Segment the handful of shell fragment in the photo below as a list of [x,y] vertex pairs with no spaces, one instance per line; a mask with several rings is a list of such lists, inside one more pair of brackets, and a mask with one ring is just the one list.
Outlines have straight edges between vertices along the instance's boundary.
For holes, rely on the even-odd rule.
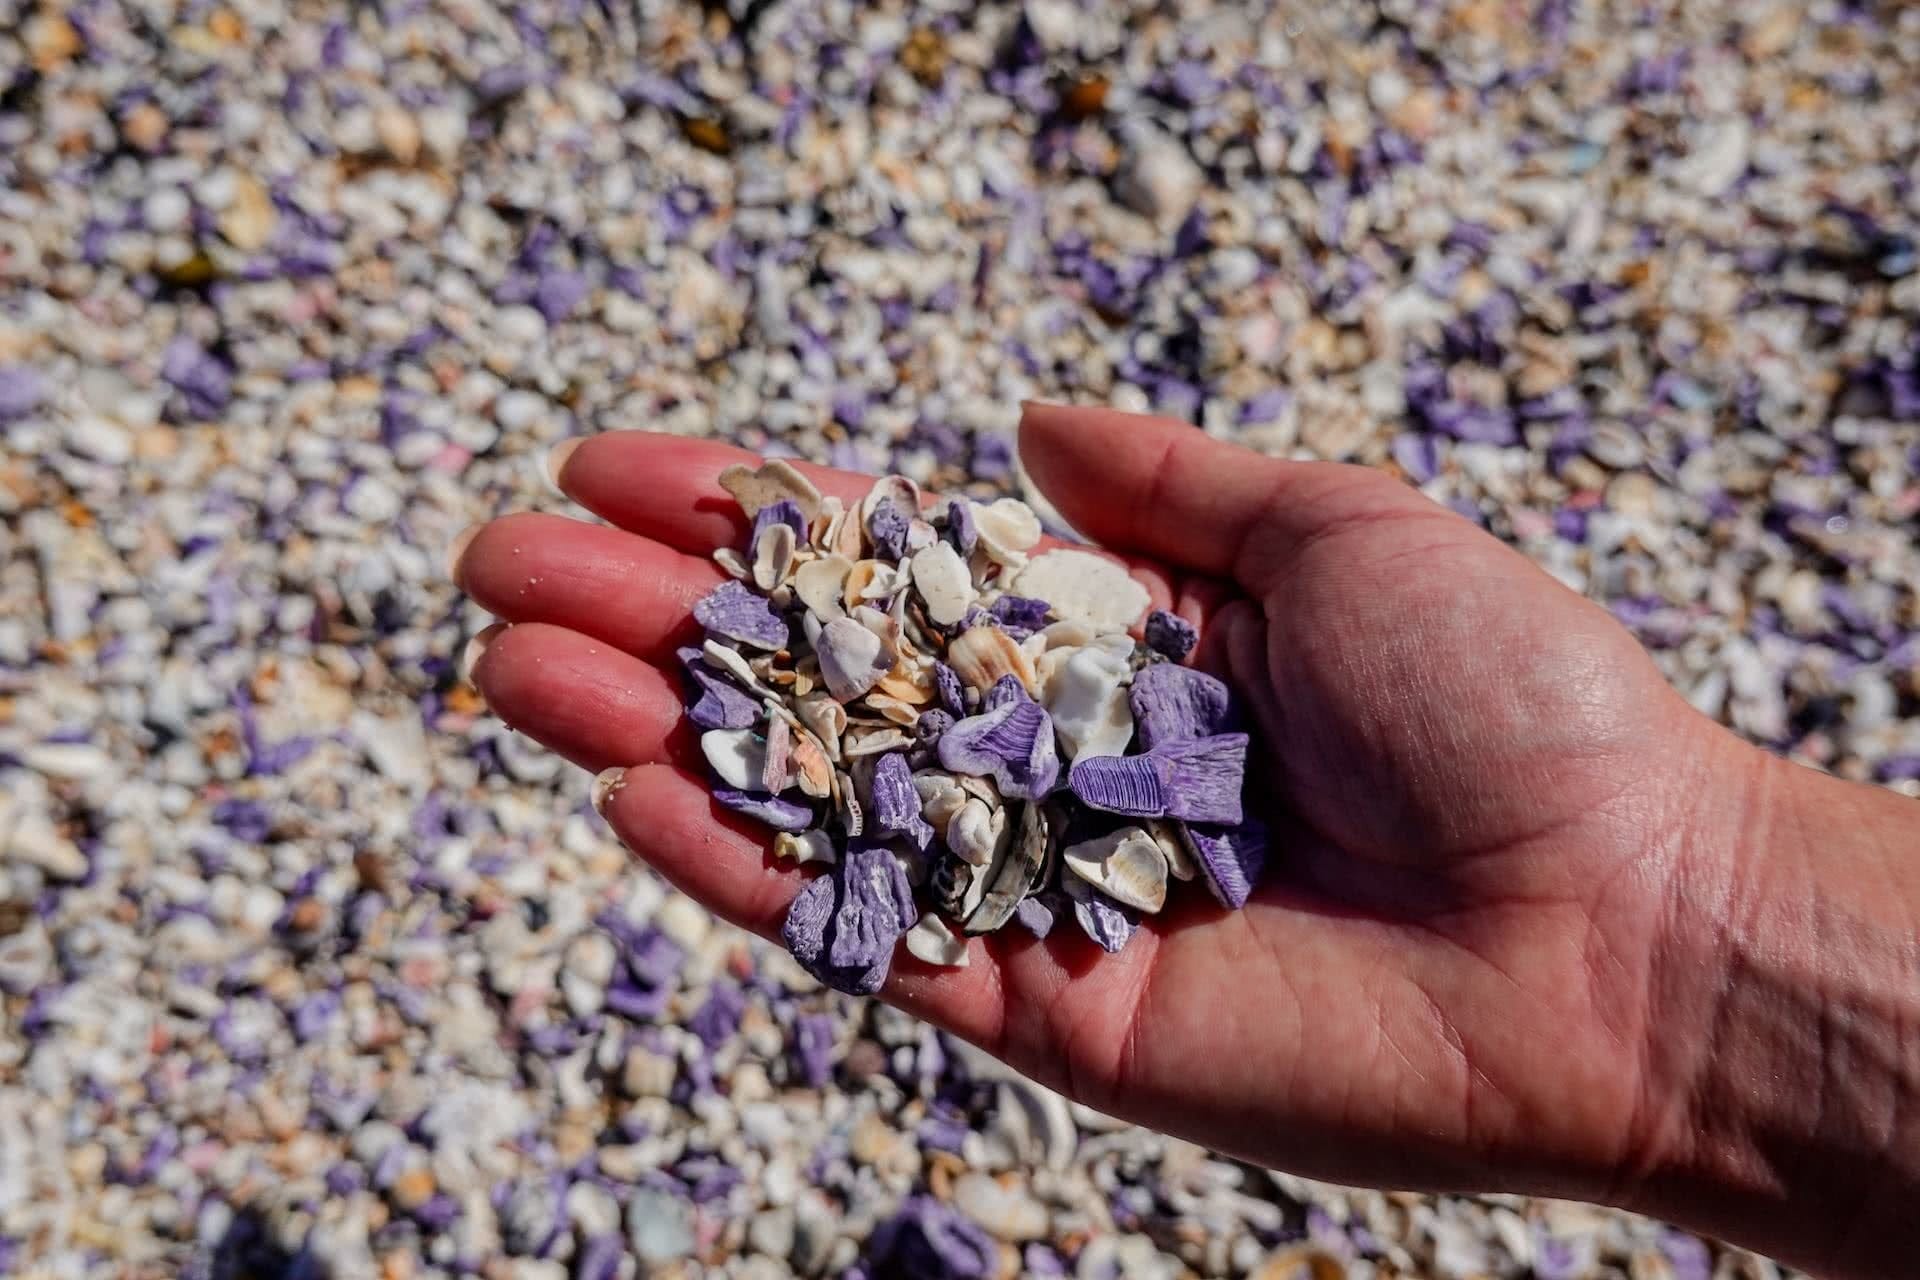
[[791,953],[823,984],[865,994],[884,983],[897,941],[929,965],[965,966],[966,938],[1016,923],[1043,938],[1066,916],[1106,951],[1120,950],[1143,914],[1163,910],[1171,881],[1200,879],[1227,908],[1243,906],[1265,863],[1266,831],[1242,810],[1247,742],[1224,684],[1179,662],[1194,644],[1190,625],[1156,612],[1138,645],[1127,632],[1148,606],[1148,593],[1115,562],[1082,549],[1039,550],[1041,525],[1021,501],[924,500],[913,481],[886,476],[853,508],[822,494],[793,466],[777,461],[720,476],[752,522],[747,548],[714,554],[730,578],[694,608],[706,642],[680,651],[717,803],[774,828],[777,856],[832,865],[793,901],[783,932]]

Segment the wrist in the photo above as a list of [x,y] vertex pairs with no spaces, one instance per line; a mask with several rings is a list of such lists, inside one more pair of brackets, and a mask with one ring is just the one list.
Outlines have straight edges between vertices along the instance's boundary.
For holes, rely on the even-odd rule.
[[1911,1210],[1920,1193],[1920,862],[1914,856],[1920,808],[1894,794],[1842,782],[1728,740],[1718,786],[1703,790],[1692,836],[1672,879],[1663,955],[1656,969],[1643,1156],[1625,1196],[1637,1206],[1831,1275],[1880,1275],[1901,1271],[1920,1243],[1920,1223]]

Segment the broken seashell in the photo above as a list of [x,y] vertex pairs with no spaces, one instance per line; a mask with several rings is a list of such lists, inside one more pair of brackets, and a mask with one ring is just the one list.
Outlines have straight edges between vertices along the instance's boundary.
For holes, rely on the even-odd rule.
[[893,669],[876,684],[877,690],[910,706],[919,707],[933,701],[936,694],[931,666],[923,659],[911,660],[903,653]]
[[874,507],[866,523],[867,534],[876,553],[892,561],[899,561],[908,554],[908,536],[912,521],[910,515],[901,507],[891,502],[883,502]]
[[1148,615],[1143,632],[1146,645],[1175,663],[1182,662],[1198,643],[1197,629],[1184,618],[1165,610],[1156,610]]
[[1022,595],[1047,600],[1059,618],[1081,620],[1101,631],[1124,630],[1132,626],[1151,602],[1147,589],[1130,575],[1124,566],[1102,555],[1063,547],[1036,556],[1015,575],[1008,588]]
[[977,597],[965,564],[949,544],[936,541],[916,553],[911,561],[913,584],[925,605],[928,618],[938,626],[949,627],[959,623]]
[[908,952],[929,965],[964,969],[969,963],[968,945],[964,937],[955,935],[945,922],[933,913],[925,913],[904,936]]
[[816,829],[795,832],[783,831],[776,835],[773,846],[773,853],[777,858],[790,859],[801,864],[812,862],[834,863],[838,860],[830,835],[824,829]]
[[892,696],[876,688],[867,694],[865,700],[867,706],[895,724],[908,728],[915,726],[920,714],[914,705]]
[[685,646],[675,651],[689,679],[700,692],[687,710],[688,718],[702,730],[751,728],[759,721],[760,707],[751,696],[717,674],[703,661],[704,650]]
[[741,582],[730,580],[721,584],[693,607],[694,619],[709,632],[764,650],[777,650],[788,644],[789,630],[785,621],[770,608],[766,599],[755,595]]
[[883,752],[904,750],[913,745],[913,738],[895,725],[883,728],[869,729],[850,729],[843,738],[841,749],[844,757],[851,759]]
[[714,799],[724,807],[753,818],[782,833],[805,831],[814,822],[814,812],[811,806],[784,799],[776,795],[716,787],[712,793]]
[[850,840],[864,835],[864,811],[858,799],[851,779],[844,772],[834,771],[834,800],[841,814],[843,825]]
[[828,752],[814,735],[805,730],[793,734],[789,752],[789,766],[802,793],[815,798],[826,798],[831,794],[834,776]]
[[978,536],[978,545],[994,562],[1006,567],[1016,567],[1025,563],[1024,553],[1039,543],[1043,532],[1038,517],[1028,505],[1016,499],[1002,497],[989,505],[972,504],[971,517]]
[[972,504],[964,499],[952,499],[946,505],[944,511],[945,530],[944,535],[963,559],[970,556],[978,542],[979,533]]
[[758,469],[737,465],[729,466],[720,473],[719,483],[738,503],[749,518],[757,516],[761,509],[783,500],[790,500],[797,506],[804,521],[810,521],[819,513],[822,496],[816,486],[789,463],[779,459],[765,461]]
[[943,829],[946,842],[955,855],[971,865],[984,867],[990,865],[1003,846],[1007,832],[1007,811],[1003,808],[993,808],[977,799],[969,799],[953,812]]
[[759,790],[766,761],[766,740],[749,729],[722,729],[703,732],[700,742],[703,753],[717,776],[731,787],[741,790]]
[[1002,677],[1009,674],[1017,675],[1030,694],[1036,690],[1036,677],[1029,657],[1007,633],[995,627],[982,625],[969,628],[948,646],[946,661],[965,684],[985,694]]
[[751,692],[764,698],[778,700],[781,695],[759,678],[743,655],[731,647],[710,638],[702,644],[702,654],[709,663],[731,675]]
[[755,585],[764,591],[772,591],[783,584],[794,567],[798,538],[793,529],[783,523],[775,523],[763,530],[755,539],[752,575]]
[[1211,890],[1223,906],[1236,910],[1242,907],[1260,880],[1268,858],[1269,838],[1265,824],[1256,819],[1248,819],[1236,826],[1224,828],[1182,823],[1179,831]]
[[[1232,826],[1242,821],[1242,790],[1248,739],[1245,734],[1223,734],[1196,740],[1159,744],[1144,755],[1089,758],[1074,762],[1067,783],[1076,796],[1092,808],[1137,817],[1168,817]],[[952,768],[944,748],[952,733],[943,738],[942,762]]]
[[1073,902],[1075,918],[1082,930],[1106,952],[1115,953],[1121,950],[1136,930],[1139,921],[1129,909],[1115,902],[1093,886],[1077,876],[1062,877],[1061,886]]
[[885,652],[882,639],[869,628],[850,618],[836,618],[823,628],[816,650],[824,680],[831,695],[843,703],[864,695],[893,666],[894,656]]
[[1044,797],[1058,781],[1060,771],[1051,721],[1044,708],[1029,698],[1020,697],[960,721],[942,735],[937,749],[941,765],[958,773],[992,776],[1004,796],[1036,800]]
[[1133,737],[1134,725],[1126,690],[1131,677],[1128,661],[1090,644],[1064,653],[1070,654],[1043,683],[1045,702],[1062,746],[1070,759],[1123,755]]
[[823,625],[844,615],[842,593],[854,563],[840,555],[828,555],[799,566],[793,573],[793,587],[801,602]]
[[904,566],[868,559],[853,563],[841,589],[841,603],[849,612],[857,606],[892,597],[901,592],[909,581],[909,570]]
[[929,877],[928,886],[936,907],[951,919],[963,921],[977,909],[986,889],[988,870],[977,869],[953,856],[949,856],[936,863]]
[[953,815],[968,799],[968,795],[952,775],[930,770],[923,770],[913,775],[914,785],[922,806],[922,816],[937,829],[944,832]]
[[996,931],[1011,917],[1016,906],[1040,881],[1046,868],[1048,822],[1039,804],[1022,805],[1018,830],[987,874],[989,883],[979,905],[966,919],[963,927],[968,934]]
[[1168,874],[1168,863],[1154,839],[1142,828],[1129,826],[1063,849],[1064,866],[1118,902],[1151,913],[1158,912],[1165,904]]
[[1048,651],[1058,648],[1079,647],[1092,643],[1098,634],[1092,626],[1080,619],[1069,619],[1050,624],[1040,631]]
[[897,474],[880,477],[863,497],[859,509],[859,515],[863,525],[870,525],[875,512],[882,504],[894,506],[910,519],[919,515],[922,503],[921,492],[918,485],[909,478]]
[[878,834],[904,836],[919,850],[925,850],[934,838],[934,829],[921,816],[919,800],[905,755],[895,752],[880,756],[873,769],[870,789],[875,826]]
[[711,552],[711,558],[723,571],[736,580],[743,580],[751,575],[751,567],[744,556],[734,547],[720,547]]
[[1199,874],[1199,870],[1183,837],[1184,824],[1167,820],[1149,820],[1144,824],[1148,834],[1154,839],[1167,863],[1170,876],[1183,881],[1191,881]]
[[827,757],[836,762],[840,760],[839,745],[847,725],[847,714],[843,705],[824,694],[812,693],[799,698],[794,711],[801,724],[817,737]]
[[1045,628],[1048,624],[1049,606],[1046,601],[1001,592],[989,607],[989,614],[1011,633],[1022,639]]
[[772,716],[769,720],[765,743],[765,756],[760,789],[772,795],[777,795],[790,785],[789,777],[792,731],[787,720],[779,716]]
[[1216,678],[1198,670],[1167,663],[1153,663],[1135,673],[1129,700],[1143,747],[1150,750],[1163,743],[1188,741],[1225,732],[1235,724],[1235,710],[1228,687]]

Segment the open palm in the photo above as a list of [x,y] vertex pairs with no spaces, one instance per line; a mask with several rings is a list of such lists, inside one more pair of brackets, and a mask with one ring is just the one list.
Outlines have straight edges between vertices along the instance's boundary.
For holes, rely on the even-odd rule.
[[[1650,1030],[1667,974],[1664,900],[1689,867],[1685,837],[1699,777],[1736,744],[1687,708],[1622,628],[1496,540],[1384,475],[1344,466],[1275,462],[1221,444],[1188,426],[1100,411],[1034,408],[1022,424],[1022,451],[1032,478],[1079,531],[1127,559],[1156,600],[1201,626],[1199,662],[1227,678],[1252,707],[1265,749],[1249,787],[1276,825],[1275,854],[1262,888],[1235,914],[1189,893],[1112,957],[1075,935],[1038,942],[1016,930],[973,941],[969,968],[931,971],[902,954],[882,995],[1094,1107],[1266,1164],[1338,1180],[1624,1198],[1663,1112]],[[716,477],[745,454],[724,444],[619,432],[585,440],[557,468],[563,490],[613,527],[532,513],[495,520],[456,551],[458,583],[509,625],[484,632],[471,674],[497,715],[589,770],[630,767],[604,815],[634,852],[722,916],[772,937],[804,874],[768,857],[765,831],[712,804],[683,714],[673,649],[694,634],[690,606],[724,578],[707,553],[742,540],[745,524]],[[871,478],[812,467],[821,491],[857,499]]]

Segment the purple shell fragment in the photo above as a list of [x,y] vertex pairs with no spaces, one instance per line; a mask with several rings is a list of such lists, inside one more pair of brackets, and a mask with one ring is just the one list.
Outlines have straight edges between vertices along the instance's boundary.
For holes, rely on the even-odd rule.
[[982,698],[981,709],[983,713],[996,710],[1005,705],[1032,700],[1024,685],[1016,675],[1010,673],[999,678]]
[[828,962],[837,969],[877,968],[883,977],[899,936],[914,924],[918,915],[905,874],[892,852],[883,845],[853,841],[839,870],[841,886],[828,946]]
[[231,394],[231,374],[226,364],[206,351],[189,336],[182,334],[175,337],[163,351],[160,376],[179,392],[189,415],[198,420],[218,417],[226,408]]
[[902,1276],[910,1280],[983,1280],[998,1273],[1000,1255],[998,1243],[977,1224],[932,1196],[920,1195],[909,1198],[894,1217],[877,1226],[868,1241],[868,1255],[877,1275]]
[[949,505],[946,528],[942,533],[964,559],[971,554],[978,542],[978,527],[972,512],[971,504],[962,500],[956,500]]
[[837,874],[826,874],[811,880],[793,900],[782,928],[783,942],[802,968],[824,985],[850,994],[872,994],[885,982],[886,966],[863,966],[847,969],[832,965],[829,952],[834,933],[835,905],[840,893],[840,880]]
[[1175,663],[1183,661],[1196,645],[1198,638],[1197,631],[1192,624],[1182,617],[1164,610],[1156,610],[1149,614],[1143,630],[1146,644]]
[[807,535],[805,517],[798,504],[791,499],[782,498],[759,509],[754,518],[748,541],[749,553],[756,546],[762,533],[773,525],[786,524],[794,533],[796,538],[804,542]]
[[1029,698],[1011,699],[982,714],[960,720],[939,739],[940,764],[950,770],[975,776],[993,776],[1003,796],[1021,799],[1040,799],[1051,791],[1059,779],[1059,764],[1051,719],[1043,707]]
[[739,582],[730,580],[717,587],[694,606],[694,619],[711,633],[762,649],[776,650],[786,645],[789,637],[787,624],[773,610],[764,598],[756,595]]
[[1142,746],[1150,750],[1160,743],[1185,741],[1216,735],[1230,728],[1236,719],[1229,690],[1223,682],[1203,672],[1171,663],[1154,663],[1136,672],[1131,688],[1130,702]]
[[1248,740],[1245,734],[1220,734],[1192,741],[1164,742],[1142,755],[1122,757],[1088,757],[1073,763],[1067,784],[1077,797],[1093,808],[1137,817],[1170,817],[1235,826],[1242,820],[1241,796]]
[[702,649],[684,646],[676,651],[691,681],[700,692],[688,710],[688,718],[703,730],[752,728],[762,716],[760,703],[706,665]]
[[1062,882],[1072,902],[1076,921],[1087,936],[1108,953],[1116,953],[1122,949],[1138,927],[1138,914],[1108,897],[1097,889],[1074,876],[1065,876]]
[[1043,600],[1011,595],[1002,595],[994,601],[989,610],[990,616],[997,620],[1009,634],[1022,638],[1047,626],[1051,606]]
[[921,804],[906,757],[897,751],[883,754],[876,763],[872,780],[873,812],[874,821],[883,834],[906,836],[922,853],[927,849],[935,831],[921,816]]
[[933,664],[933,673],[935,688],[940,707],[957,719],[965,716],[964,687],[957,673],[948,665],[936,660]]
[[908,535],[911,523],[907,513],[891,502],[882,502],[876,506],[867,521],[867,530],[878,556],[896,562],[906,557]]
[[46,397],[46,380],[36,369],[25,365],[0,365],[0,424],[26,416],[39,406]]
[[713,798],[724,807],[752,818],[778,831],[793,832],[806,831],[813,823],[814,814],[811,807],[785,798],[764,793],[717,787],[712,790]]
[[1057,920],[1056,908],[1047,895],[1034,895],[1021,900],[1015,907],[1014,914],[1017,921],[1038,939],[1044,940],[1051,932]]
[[1259,881],[1266,865],[1269,843],[1267,827],[1257,819],[1249,818],[1237,826],[1223,827],[1201,824],[1189,824],[1183,828],[1182,835],[1211,890],[1223,906],[1236,910],[1242,907]]

